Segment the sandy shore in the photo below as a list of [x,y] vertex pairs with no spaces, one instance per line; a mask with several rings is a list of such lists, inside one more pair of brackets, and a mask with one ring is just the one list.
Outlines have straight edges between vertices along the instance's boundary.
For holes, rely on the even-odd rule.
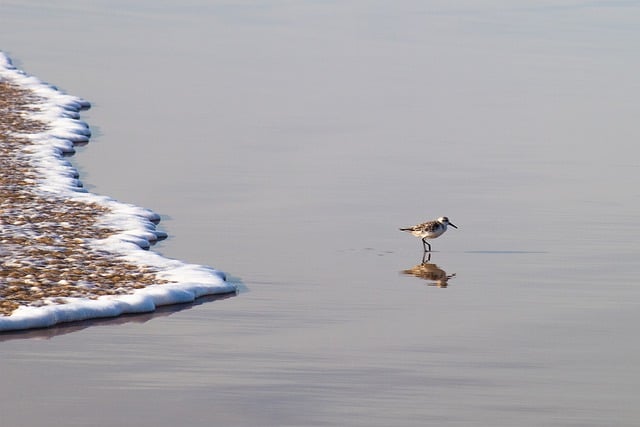
[[96,242],[120,231],[97,225],[99,220],[109,209],[93,203],[76,201],[39,191],[37,184],[43,179],[28,154],[33,147],[27,135],[47,132],[45,124],[29,116],[38,109],[39,98],[33,93],[6,82],[0,82],[0,311],[0,315],[8,316],[20,306],[40,306],[52,304],[64,304],[70,298],[84,298],[95,299],[104,295],[122,295],[152,284],[161,284],[169,281],[158,278],[153,268],[128,263],[108,252],[99,250]]

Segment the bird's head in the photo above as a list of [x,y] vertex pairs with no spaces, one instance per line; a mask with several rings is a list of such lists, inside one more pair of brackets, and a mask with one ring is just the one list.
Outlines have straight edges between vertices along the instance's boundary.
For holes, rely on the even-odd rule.
[[440,217],[436,220],[440,223],[447,226],[451,226],[455,228],[459,228],[457,226],[450,222],[448,218],[446,217]]

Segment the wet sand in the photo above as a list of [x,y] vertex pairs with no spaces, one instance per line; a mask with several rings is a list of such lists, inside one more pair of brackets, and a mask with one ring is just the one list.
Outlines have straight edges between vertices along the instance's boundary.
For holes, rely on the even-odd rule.
[[111,317],[125,313],[152,311],[159,305],[187,302],[203,295],[235,292],[235,287],[225,281],[224,275],[208,267],[189,265],[145,251],[154,243],[166,237],[166,233],[157,230],[158,215],[146,209],[124,204],[87,192],[78,179],[78,173],[64,157],[75,153],[75,147],[86,144],[91,134],[86,124],[79,120],[79,112],[88,108],[90,104],[79,98],[61,94],[58,90],[15,69],[3,53],[0,57],[0,92],[2,96],[0,126],[0,160],[2,167],[0,174],[0,239],[2,259],[0,266],[0,331],[47,327],[62,322],[76,321],[99,317]]
[[[242,291],[235,297],[141,317],[132,316],[97,324],[70,325],[52,332],[2,335],[0,358],[4,381],[0,388],[2,419],[13,425],[113,425],[134,422],[140,426],[199,425],[267,426],[576,425],[635,425],[639,416],[636,326],[639,320],[639,290],[635,283],[639,242],[638,147],[637,29],[627,22],[638,13],[634,7],[578,4],[572,7],[518,7],[497,3],[450,6],[436,2],[246,5],[233,7],[195,2],[155,6],[145,3],[113,13],[68,3],[35,15],[36,2],[13,6],[5,47],[24,70],[94,103],[86,118],[95,133],[91,143],[73,158],[88,189],[161,212],[169,238],[154,248],[167,256],[218,267],[237,279]],[[420,241],[396,229],[445,214],[460,227],[431,242],[435,251],[425,266]],[[41,44],[34,43],[35,29],[52,34]]]
[[0,164],[2,171],[0,178],[0,222],[3,226],[0,243],[2,247],[2,261],[0,271],[0,316],[9,316],[20,306],[36,307],[51,304],[64,304],[67,298],[96,298],[103,295],[123,294],[146,285],[166,283],[168,281],[157,278],[151,268],[135,266],[94,248],[88,243],[113,235],[115,231],[97,225],[106,208],[90,203],[84,203],[50,195],[39,194],[35,184],[43,178],[36,170],[26,152],[36,149],[28,138],[16,134],[29,135],[46,131],[44,123],[30,118],[28,114],[36,109],[39,101],[35,94],[6,82],[0,82],[0,114],[0,137],[3,142],[0,152]]

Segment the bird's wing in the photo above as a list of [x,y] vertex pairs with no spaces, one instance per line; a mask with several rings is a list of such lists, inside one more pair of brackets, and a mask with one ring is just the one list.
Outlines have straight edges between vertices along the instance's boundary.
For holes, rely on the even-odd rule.
[[440,224],[436,221],[429,221],[415,226],[414,228],[430,232],[436,230]]

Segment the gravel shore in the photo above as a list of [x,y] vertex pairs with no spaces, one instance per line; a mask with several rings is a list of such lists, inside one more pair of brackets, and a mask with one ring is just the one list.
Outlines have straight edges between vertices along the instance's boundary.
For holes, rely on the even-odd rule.
[[121,295],[152,284],[168,283],[157,277],[155,268],[128,263],[117,255],[99,249],[99,241],[120,231],[97,225],[100,219],[109,209],[94,203],[83,202],[39,191],[38,184],[43,179],[28,153],[34,148],[27,135],[47,132],[46,124],[33,118],[33,112],[38,110],[39,98],[35,93],[0,80],[0,316],[8,316],[20,306],[40,306],[52,304],[63,304],[71,298],[97,298],[104,295]]

